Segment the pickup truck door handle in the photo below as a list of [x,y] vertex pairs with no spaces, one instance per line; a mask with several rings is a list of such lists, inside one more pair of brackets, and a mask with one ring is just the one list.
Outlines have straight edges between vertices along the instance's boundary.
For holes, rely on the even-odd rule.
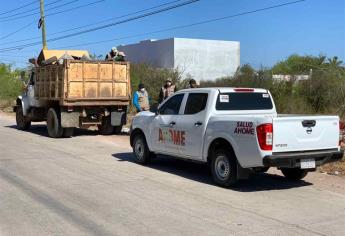
[[198,121],[194,124],[196,127],[203,125],[202,124],[202,122]]
[[170,127],[172,127],[176,125],[176,122],[172,121],[170,124]]

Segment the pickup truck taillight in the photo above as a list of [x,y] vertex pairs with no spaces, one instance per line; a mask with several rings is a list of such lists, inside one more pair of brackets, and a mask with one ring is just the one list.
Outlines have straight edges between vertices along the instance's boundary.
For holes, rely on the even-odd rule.
[[261,149],[266,151],[270,151],[272,150],[273,138],[273,125],[270,123],[266,123],[268,124],[263,124],[256,127],[258,141]]

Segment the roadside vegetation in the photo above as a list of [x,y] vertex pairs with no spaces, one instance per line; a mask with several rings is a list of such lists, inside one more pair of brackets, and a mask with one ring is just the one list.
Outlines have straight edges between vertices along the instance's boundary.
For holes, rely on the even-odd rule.
[[[278,63],[271,68],[262,68],[258,70],[253,69],[250,65],[244,65],[239,68],[234,76],[219,79],[215,81],[207,81],[201,82],[201,87],[220,87],[224,86],[239,87],[256,87],[269,89],[273,96],[279,113],[291,113],[295,114],[299,113],[310,114],[321,113],[337,114],[344,118],[343,114],[345,103],[345,68],[342,64],[336,57],[327,59],[324,55],[317,57],[292,55],[287,59]],[[273,79],[273,75],[290,75],[290,81],[284,80]],[[298,80],[303,75],[309,76],[309,79],[303,80]]]
[[23,86],[24,84],[20,78],[21,78],[22,70],[14,69],[13,69],[11,65],[1,64],[0,65],[0,109],[4,109],[13,105],[13,100],[22,92]]

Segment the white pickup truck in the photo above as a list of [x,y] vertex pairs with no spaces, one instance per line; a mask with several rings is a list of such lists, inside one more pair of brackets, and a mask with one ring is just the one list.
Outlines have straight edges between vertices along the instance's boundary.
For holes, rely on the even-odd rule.
[[200,162],[209,163],[214,181],[220,186],[232,186],[240,179],[248,177],[250,172],[265,171],[270,167],[278,167],[287,179],[299,180],[305,177],[308,172],[323,164],[339,160],[344,156],[339,144],[339,118],[335,116],[278,115],[270,92],[265,89],[235,88],[202,88],[181,90],[160,104],[156,113],[148,112],[142,112],[135,116],[132,122],[130,141],[137,162],[145,164],[156,154],[161,154]]

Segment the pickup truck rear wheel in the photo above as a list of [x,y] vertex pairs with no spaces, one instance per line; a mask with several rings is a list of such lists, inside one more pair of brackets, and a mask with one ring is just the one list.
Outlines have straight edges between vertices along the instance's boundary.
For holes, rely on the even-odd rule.
[[56,138],[61,138],[63,134],[63,129],[61,125],[61,122],[60,113],[55,110],[54,108],[50,108],[48,111],[47,116],[47,128],[49,137]]
[[238,180],[237,177],[237,163],[236,158],[230,151],[223,149],[219,149],[214,152],[211,164],[211,170],[213,179],[215,183],[221,186],[228,187],[232,186],[236,184]]
[[145,164],[149,162],[150,160],[150,152],[148,147],[144,136],[140,134],[138,134],[134,137],[133,144],[133,151],[135,158],[136,162],[140,163],[141,164]]
[[102,135],[111,135],[113,133],[114,129],[114,128],[111,124],[111,117],[109,116],[105,116],[107,117],[102,117],[102,121],[101,125],[98,126],[99,133]]
[[281,170],[283,174],[287,179],[297,181],[295,180],[300,180],[304,178],[308,173],[308,170],[296,168],[281,168]]
[[31,121],[28,118],[24,116],[22,106],[18,106],[16,109],[16,120],[17,128],[20,130],[27,130],[29,129],[31,125]]

